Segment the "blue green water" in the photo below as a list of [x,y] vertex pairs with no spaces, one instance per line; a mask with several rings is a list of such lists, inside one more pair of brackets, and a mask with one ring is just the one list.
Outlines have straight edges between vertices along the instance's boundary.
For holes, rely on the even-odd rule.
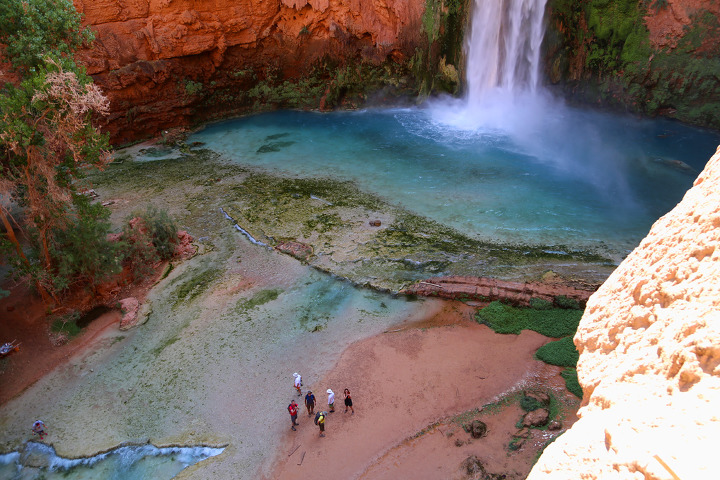
[[[42,443],[28,442],[23,451],[0,455],[0,478],[13,479],[42,479],[46,480],[63,478],[123,480],[128,479],[171,479],[187,467],[205,459],[222,453],[223,448],[196,447],[174,447],[158,448],[151,445],[133,446],[125,446],[90,458],[68,459],[57,456],[53,448]],[[29,457],[36,467],[23,466]]]
[[235,161],[284,174],[353,180],[363,189],[478,239],[544,245],[565,245],[582,248],[601,248],[623,255],[636,246],[657,219],[675,206],[720,143],[720,134],[662,120],[645,120],[566,107],[548,100],[532,99],[508,108],[507,104],[487,105],[481,112],[468,112],[461,102],[448,102],[417,108],[328,113],[282,111],[246,117],[212,125],[191,136],[188,142],[199,142]]

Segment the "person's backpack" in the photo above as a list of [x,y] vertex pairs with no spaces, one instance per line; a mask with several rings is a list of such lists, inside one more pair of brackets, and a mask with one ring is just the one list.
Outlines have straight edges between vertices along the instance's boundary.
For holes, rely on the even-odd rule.
[[318,421],[320,416],[321,416],[321,412],[316,412],[314,419],[314,420],[315,425],[318,425]]

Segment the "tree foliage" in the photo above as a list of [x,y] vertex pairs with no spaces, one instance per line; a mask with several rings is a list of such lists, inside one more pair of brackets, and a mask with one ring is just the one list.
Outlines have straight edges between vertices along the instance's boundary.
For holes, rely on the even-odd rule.
[[[84,251],[88,255],[83,258],[81,243],[99,248],[104,238],[106,216],[99,210],[103,207],[91,207],[80,198],[76,182],[88,167],[101,166],[109,160],[108,139],[93,124],[93,119],[108,113],[109,101],[71,57],[75,49],[92,36],[80,27],[80,16],[68,0],[5,0],[0,6],[0,43],[5,47],[4,54],[18,71],[20,82],[5,85],[0,91],[0,220],[4,226],[6,238],[17,254],[11,261],[21,274],[30,274],[41,293],[55,293],[82,279],[98,278],[96,268],[90,265],[105,262],[93,257],[97,252]],[[24,230],[36,256],[27,256],[16,235],[17,230]],[[23,219],[13,218],[13,205],[21,207]]]
[[81,46],[88,44],[94,39],[90,28],[81,28],[81,18],[70,0],[3,0],[0,4],[0,43],[6,45],[4,54],[17,69],[28,70],[39,67],[43,62],[43,58],[51,54],[68,58]]

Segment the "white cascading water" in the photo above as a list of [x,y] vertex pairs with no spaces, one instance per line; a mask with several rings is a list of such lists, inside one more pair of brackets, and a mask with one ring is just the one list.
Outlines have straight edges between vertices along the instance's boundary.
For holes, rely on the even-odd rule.
[[471,32],[467,41],[467,68],[468,100],[469,106],[477,106],[490,91],[499,89],[505,92],[534,92],[538,87],[541,56],[541,46],[544,34],[544,16],[546,0],[475,0],[472,17]]

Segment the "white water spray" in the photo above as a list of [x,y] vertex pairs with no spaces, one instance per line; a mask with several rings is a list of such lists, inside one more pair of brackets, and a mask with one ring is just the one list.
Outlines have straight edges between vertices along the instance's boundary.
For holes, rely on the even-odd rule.
[[490,91],[499,89],[505,92],[534,92],[538,89],[541,54],[541,46],[544,34],[544,16],[546,0],[475,0],[472,19],[471,32],[467,40],[467,66],[468,102],[470,107],[477,106]]

